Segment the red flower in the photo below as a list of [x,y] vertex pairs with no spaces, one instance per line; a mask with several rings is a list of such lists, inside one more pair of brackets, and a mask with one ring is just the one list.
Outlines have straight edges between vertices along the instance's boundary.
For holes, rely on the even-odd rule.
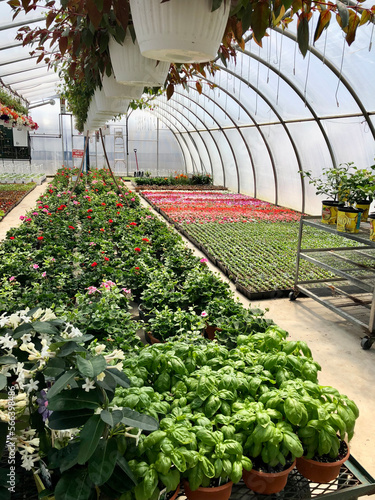
[[120,215],[120,212],[117,212],[117,215]]
[[136,270],[140,270],[140,268],[138,267],[133,268]]
[[93,218],[91,216],[87,216],[88,220],[89,219]]
[[141,252],[141,249],[138,247],[137,246],[134,250],[137,252]]
[[122,203],[118,203],[117,202],[116,207],[123,207],[123,204]]
[[150,241],[148,238],[142,238],[142,242],[143,241],[147,243]]
[[69,229],[75,229],[75,227],[70,225],[69,227],[68,225]]
[[10,236],[9,239],[13,240],[16,238],[14,236]]
[[91,265],[91,267],[93,267],[97,266],[97,262],[93,262]]
[[107,261],[111,260],[107,257],[104,257],[105,262],[106,261]]
[[138,224],[135,222],[131,222],[130,225],[135,226]]
[[101,228],[100,231],[104,232],[105,231],[104,228]]
[[42,240],[45,238],[42,236],[38,236],[37,238],[38,240]]
[[94,211],[92,209],[88,209],[87,212],[90,213]]
[[106,206],[106,203],[102,202],[104,203],[101,203],[102,206]]
[[113,223],[113,220],[111,219],[110,218],[108,222],[110,223]]

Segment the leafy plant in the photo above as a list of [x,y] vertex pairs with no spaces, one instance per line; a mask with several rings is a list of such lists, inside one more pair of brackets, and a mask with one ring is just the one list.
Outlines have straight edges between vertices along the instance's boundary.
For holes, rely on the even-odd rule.
[[188,311],[182,310],[179,306],[176,310],[172,309],[166,305],[163,309],[155,310],[155,316],[150,318],[149,323],[149,327],[150,331],[154,337],[161,341],[165,341],[172,337],[178,338],[179,335],[190,334],[202,334],[205,324],[204,319],[195,312],[191,306]]

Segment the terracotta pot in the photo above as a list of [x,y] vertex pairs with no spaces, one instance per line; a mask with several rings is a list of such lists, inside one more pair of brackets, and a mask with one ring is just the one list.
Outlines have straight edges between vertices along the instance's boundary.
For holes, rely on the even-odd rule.
[[187,1],[173,0],[166,2],[143,0],[130,0],[130,7],[137,39],[143,56],[160,61],[179,62],[183,63],[204,62],[212,60],[216,57],[226,26],[230,11],[231,2],[223,2],[219,8],[212,12],[212,0],[191,0]]
[[300,473],[305,477],[310,480],[314,482],[321,483],[326,483],[335,479],[339,475],[341,466],[349,457],[350,453],[349,446],[347,453],[343,459],[334,462],[328,463],[321,462],[304,458],[305,457],[297,458],[297,468]]
[[292,465],[288,468],[278,473],[266,473],[258,471],[254,469],[250,471],[243,470],[243,479],[247,487],[256,493],[265,494],[267,495],[277,493],[284,489],[286,485],[289,474],[296,465],[296,461],[294,461]]
[[[180,486],[179,484],[176,490],[172,496],[172,497],[169,498],[169,500],[175,500],[177,497],[180,491]],[[162,498],[164,498],[163,496]]]
[[158,343],[161,343],[161,341],[154,337],[151,333],[152,332],[146,332],[145,335],[147,342],[148,340],[151,345]]
[[208,488],[200,487],[197,490],[193,491],[190,489],[188,481],[184,481],[184,491],[186,496],[188,500],[229,500],[232,490],[233,483],[229,482],[221,486],[217,487]]
[[213,325],[207,325],[205,329],[206,337],[211,340],[213,340],[216,338],[215,333],[217,331],[222,331],[222,329]]

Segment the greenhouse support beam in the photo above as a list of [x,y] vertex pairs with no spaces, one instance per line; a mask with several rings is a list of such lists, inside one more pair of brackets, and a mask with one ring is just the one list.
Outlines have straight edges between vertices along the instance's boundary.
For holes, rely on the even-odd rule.
[[[223,179],[224,185],[226,180],[225,173],[224,164],[220,148],[219,148],[218,144],[209,128],[205,124],[189,107],[189,112],[191,113],[204,125],[205,129],[201,130],[204,132],[208,132],[211,138],[214,142],[216,146],[219,155],[222,168]],[[196,101],[194,101],[186,95],[175,91],[174,95],[175,94],[180,96],[185,99],[188,99],[189,101],[194,103],[206,112],[210,117],[218,126],[220,131],[220,125],[210,113],[202,106]],[[211,165],[211,172],[212,178],[214,177],[213,166],[213,162],[208,148],[205,141],[202,137],[202,140],[205,144],[208,156],[209,156]],[[184,107],[187,108],[182,102],[178,101],[172,97],[171,100]]]
[[0,51],[6,50],[14,48],[21,46],[23,46],[23,44],[21,41],[20,43],[12,44],[7,45],[0,47]]
[[[211,138],[214,142],[216,146],[219,156],[222,168],[223,179],[224,187],[226,182],[226,177],[223,158],[222,157],[221,149],[220,149],[218,144],[212,133],[211,129],[210,129],[206,126],[205,125],[206,129],[202,132],[208,132]],[[182,97],[182,98],[187,99],[192,102],[193,102],[207,113],[217,125],[219,132],[221,129],[219,123],[214,117],[213,115],[212,115],[196,101],[194,101],[189,97],[185,94],[176,91],[174,92]],[[212,178],[214,177],[213,170],[213,163],[211,159],[212,173]],[[201,119],[202,123],[204,123]],[[181,105],[183,105],[182,102]]]
[[[236,78],[241,82],[245,84],[249,87],[262,98],[265,103],[270,107],[279,120],[277,124],[281,124],[285,132],[288,137],[295,155],[298,167],[298,171],[301,172],[303,171],[303,167],[301,159],[296,144],[290,131],[282,117],[279,113],[276,108],[266,96],[258,89],[247,80],[241,76],[232,71],[227,68],[222,68],[222,69]],[[302,195],[302,201],[301,212],[303,213],[305,209],[306,198],[305,185],[302,173],[299,173],[301,185]]]
[[[323,54],[314,47],[308,44],[308,49],[311,53],[325,64],[334,74],[346,88],[353,98],[356,103],[360,109],[366,121],[375,141],[375,128],[366,109],[366,108],[350,83],[335,65],[325,58]],[[292,33],[286,30],[282,30],[278,27],[273,28],[276,32],[280,33],[285,36],[297,43],[297,37]]]
[[[186,133],[187,133],[195,148],[197,153],[197,155],[201,163],[201,170],[203,173],[203,164],[199,154],[199,150],[195,142],[187,128],[185,127],[181,121],[174,116],[174,118],[184,129]],[[185,117],[183,117],[187,119],[197,133],[198,133],[196,128],[192,123],[192,122]],[[162,104],[162,101],[159,101],[159,104]],[[176,111],[181,114],[183,114],[177,110]],[[193,163],[194,165],[194,160]],[[194,171],[194,166],[193,169]]]
[[[185,172],[187,175],[187,161],[185,152],[183,148],[179,139],[179,136],[183,141],[187,150],[190,154],[192,165],[193,163],[193,159],[188,146],[185,140],[182,136],[178,130],[178,134],[171,128],[176,126],[172,124],[172,121],[166,116],[164,116],[156,109],[152,111],[158,115],[159,115],[160,120],[164,123],[173,134],[181,150],[182,154],[184,158],[185,166]],[[170,123],[170,127],[166,122],[166,121]]]
[[0,74],[0,78],[3,78],[16,75],[17,74],[25,73],[25,72],[38,70],[40,69],[44,69],[49,65],[45,64],[44,65],[39,63],[39,65],[38,66],[20,70],[16,71],[11,71],[10,73],[4,74]]
[[8,66],[8,65],[16,63],[25,61],[29,61],[30,59],[34,59],[38,57],[39,56],[30,56],[30,55],[27,57],[22,57],[15,59],[11,60],[13,61],[2,62],[1,61],[0,66]]
[[[21,27],[25,26],[25,21],[19,21],[21,22],[7,24],[7,25],[0,26],[0,31],[17,28],[17,27]],[[28,25],[33,24],[38,22],[43,21],[45,22],[46,18],[44,17],[40,17],[38,18],[32,19],[27,21],[27,23]]]

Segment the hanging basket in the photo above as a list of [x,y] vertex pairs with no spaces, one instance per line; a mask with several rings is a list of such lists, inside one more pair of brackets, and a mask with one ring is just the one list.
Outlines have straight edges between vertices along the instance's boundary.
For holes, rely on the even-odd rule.
[[111,112],[115,115],[121,113],[126,113],[129,105],[129,99],[115,99],[107,97],[103,91],[96,90],[94,96],[96,105],[99,112]]
[[229,17],[231,1],[224,0],[219,8],[212,12],[212,0],[170,0],[164,3],[159,0],[130,0],[131,12],[137,39],[143,56],[161,61],[188,63],[198,63],[212,60],[216,57],[225,29]]
[[140,86],[142,87],[149,86],[159,86],[164,84],[169,70],[169,63],[163,62],[157,62],[141,55],[138,42],[133,43],[131,36],[128,32],[122,45],[118,43],[112,38],[110,38],[109,45],[109,49],[110,57],[115,77],[118,83]]
[[139,86],[123,84],[118,82],[112,74],[110,77],[104,75],[102,82],[104,92],[107,98],[125,98],[133,100],[133,99],[138,100],[142,95],[143,91],[143,87]]

